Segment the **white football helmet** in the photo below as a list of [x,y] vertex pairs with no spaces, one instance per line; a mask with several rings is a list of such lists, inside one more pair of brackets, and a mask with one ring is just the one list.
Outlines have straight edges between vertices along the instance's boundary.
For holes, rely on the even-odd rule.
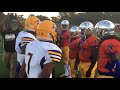
[[61,28],[64,30],[68,29],[69,25],[69,21],[67,20],[63,20],[61,23]]
[[72,28],[71,26],[70,32],[72,36],[78,35],[80,32],[79,27],[77,26],[73,26]]
[[96,33],[97,33],[102,30],[103,31],[105,32],[105,36],[106,35],[110,34],[108,35],[114,35],[116,33],[114,31],[115,27],[114,23],[110,22],[112,21],[106,20],[101,20],[103,21],[99,21],[95,26]]
[[84,35],[87,30],[89,30],[93,31],[94,27],[94,26],[91,22],[87,21],[83,22],[82,22],[79,27],[79,28],[81,31],[81,35]]
[[81,30],[84,29],[89,30],[87,29],[92,30],[93,30],[94,26],[91,22],[87,21],[83,22],[82,22],[79,27]]

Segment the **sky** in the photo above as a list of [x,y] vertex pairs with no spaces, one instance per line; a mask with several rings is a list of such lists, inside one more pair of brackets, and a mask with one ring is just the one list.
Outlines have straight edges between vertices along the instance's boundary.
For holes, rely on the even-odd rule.
[[17,15],[25,15],[22,17],[26,18],[31,14],[37,15],[41,15],[49,17],[51,20],[52,15],[53,16],[57,17],[58,16],[58,12],[4,12],[5,15],[9,13],[17,13]]

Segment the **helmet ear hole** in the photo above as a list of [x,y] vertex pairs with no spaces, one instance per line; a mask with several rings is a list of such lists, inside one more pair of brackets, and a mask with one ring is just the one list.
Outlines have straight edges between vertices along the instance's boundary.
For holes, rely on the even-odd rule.
[[53,42],[55,42],[54,37],[51,33],[49,33],[50,37],[51,39],[52,37]]
[[48,34],[49,38],[52,38],[53,40],[53,35],[50,33]]

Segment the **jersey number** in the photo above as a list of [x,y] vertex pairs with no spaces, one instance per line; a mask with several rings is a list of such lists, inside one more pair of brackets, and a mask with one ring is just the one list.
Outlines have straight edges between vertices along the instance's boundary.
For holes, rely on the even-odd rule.
[[28,53],[28,54],[30,57],[28,63],[28,73],[27,71],[28,75],[30,70],[30,65],[31,59],[33,55],[32,53]]

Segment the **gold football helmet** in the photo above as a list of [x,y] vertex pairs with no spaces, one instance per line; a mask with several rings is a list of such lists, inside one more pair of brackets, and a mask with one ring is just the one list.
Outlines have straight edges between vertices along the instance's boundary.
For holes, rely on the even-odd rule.
[[29,31],[34,31],[34,33],[37,28],[37,26],[40,22],[40,19],[34,16],[29,16],[25,21],[25,29],[27,29]]
[[56,28],[57,28],[55,23],[49,20],[45,20],[41,22],[38,26],[36,31],[36,35],[38,39],[48,41],[53,41],[55,44],[56,40]]

